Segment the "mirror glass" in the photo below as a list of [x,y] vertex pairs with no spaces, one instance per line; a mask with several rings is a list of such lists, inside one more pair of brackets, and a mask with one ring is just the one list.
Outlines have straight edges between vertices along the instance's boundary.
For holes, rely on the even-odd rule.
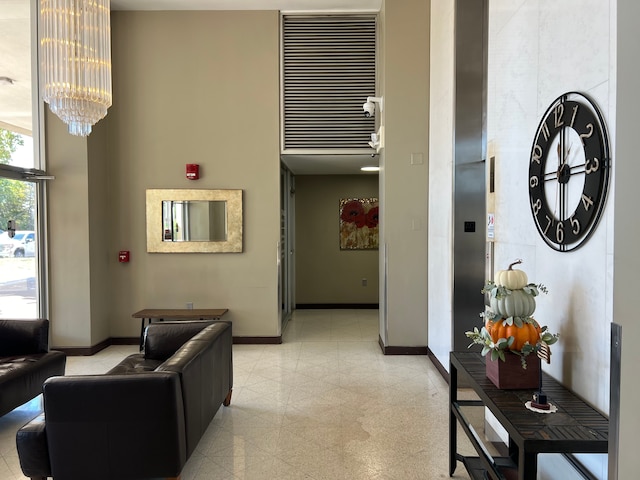
[[243,219],[242,190],[203,190],[181,189],[149,189],[146,193],[147,231],[147,253],[184,253],[199,252],[206,253],[229,252],[243,252]]
[[195,200],[191,201],[185,200],[166,200],[162,202],[163,228],[163,236],[162,241],[169,242],[192,241],[223,241],[227,240],[226,221],[226,201],[205,201]]

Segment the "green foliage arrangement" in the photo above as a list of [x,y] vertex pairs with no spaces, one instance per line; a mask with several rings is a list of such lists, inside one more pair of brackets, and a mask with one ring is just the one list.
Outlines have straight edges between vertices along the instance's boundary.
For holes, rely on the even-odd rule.
[[[0,228],[5,229],[8,220],[15,220],[20,230],[34,230],[34,213],[31,208],[35,194],[34,189],[35,187],[33,183],[20,181],[7,178],[0,178]],[[25,144],[22,136],[4,129],[0,128],[0,164],[7,165],[10,163],[13,154],[19,146]]]

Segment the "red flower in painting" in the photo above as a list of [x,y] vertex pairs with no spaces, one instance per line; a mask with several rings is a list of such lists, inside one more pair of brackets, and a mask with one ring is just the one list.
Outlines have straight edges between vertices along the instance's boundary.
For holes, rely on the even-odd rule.
[[372,208],[367,212],[365,222],[366,226],[370,228],[373,228],[378,226],[379,216],[379,206],[378,208],[377,206]]
[[351,200],[343,206],[340,218],[345,222],[350,223],[355,223],[356,227],[360,228],[365,225],[365,216],[364,209],[362,205],[359,201],[355,200]]

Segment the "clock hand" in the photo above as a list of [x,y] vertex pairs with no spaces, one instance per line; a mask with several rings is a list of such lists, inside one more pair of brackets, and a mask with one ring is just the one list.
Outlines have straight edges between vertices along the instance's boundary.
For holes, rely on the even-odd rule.
[[569,175],[584,174],[586,166],[586,162],[578,165],[569,166]]
[[564,130],[563,130],[557,146],[558,162],[558,168],[555,176],[557,181],[556,186],[556,192],[554,216],[561,220],[565,218],[566,210],[565,200],[566,198],[566,185],[570,179],[571,169],[567,161],[571,150],[571,146],[567,147],[566,154],[563,154],[564,136]]
[[[560,193],[560,213],[558,217],[559,221],[562,221],[566,219],[567,215],[567,183],[562,183],[562,181],[559,185]],[[568,180],[568,175],[567,178]]]
[[571,168],[567,160],[569,156],[571,150],[571,146],[567,147],[566,155],[561,155],[561,146],[560,141],[558,145],[559,166],[556,175],[557,179],[560,184],[565,184],[569,181],[570,177],[570,172]]
[[569,146],[567,150],[566,154],[564,158],[563,164],[567,164],[568,163],[567,160],[570,154],[571,150],[571,146]]

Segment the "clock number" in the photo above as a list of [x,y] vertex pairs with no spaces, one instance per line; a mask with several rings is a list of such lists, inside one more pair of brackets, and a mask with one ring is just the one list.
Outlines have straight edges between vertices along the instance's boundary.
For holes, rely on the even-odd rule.
[[580,225],[579,221],[575,217],[571,217],[570,222],[571,222],[572,230],[572,231],[574,235],[578,235],[580,232]]
[[556,237],[557,243],[562,244],[564,241],[564,235],[563,222],[558,222],[556,228]]
[[594,205],[594,201],[589,197],[588,197],[583,193],[581,197],[581,200],[586,211],[588,211],[590,207],[591,207]]
[[542,207],[541,199],[537,199],[536,201],[532,203],[532,209],[535,216],[537,216],[537,215]]
[[541,133],[543,134],[545,141],[548,141],[550,136],[549,128],[548,127],[546,123],[547,122],[543,123],[541,129]]
[[540,146],[536,144],[533,149],[531,161],[536,163],[539,165],[543,153],[542,150]]
[[537,187],[539,183],[539,180],[537,176],[534,176],[530,177],[530,187],[533,188]]
[[584,138],[589,138],[592,136],[594,128],[592,123],[590,123],[586,125],[588,131],[587,133],[583,133],[579,135],[581,139],[583,145],[584,147]]
[[570,127],[574,128],[573,127],[574,123],[579,106],[579,105],[576,104],[573,108],[573,112],[571,120]]
[[585,167],[585,174],[590,174],[599,170],[599,160],[595,157],[594,156],[593,160],[586,160]]
[[547,219],[547,224],[543,231],[544,234],[546,235],[548,231],[550,226],[551,226],[553,222],[551,218],[547,215],[545,215],[546,221]]
[[564,123],[563,119],[562,119],[564,112],[564,106],[561,102],[556,108],[554,111],[555,127],[556,128],[557,128],[561,127]]

